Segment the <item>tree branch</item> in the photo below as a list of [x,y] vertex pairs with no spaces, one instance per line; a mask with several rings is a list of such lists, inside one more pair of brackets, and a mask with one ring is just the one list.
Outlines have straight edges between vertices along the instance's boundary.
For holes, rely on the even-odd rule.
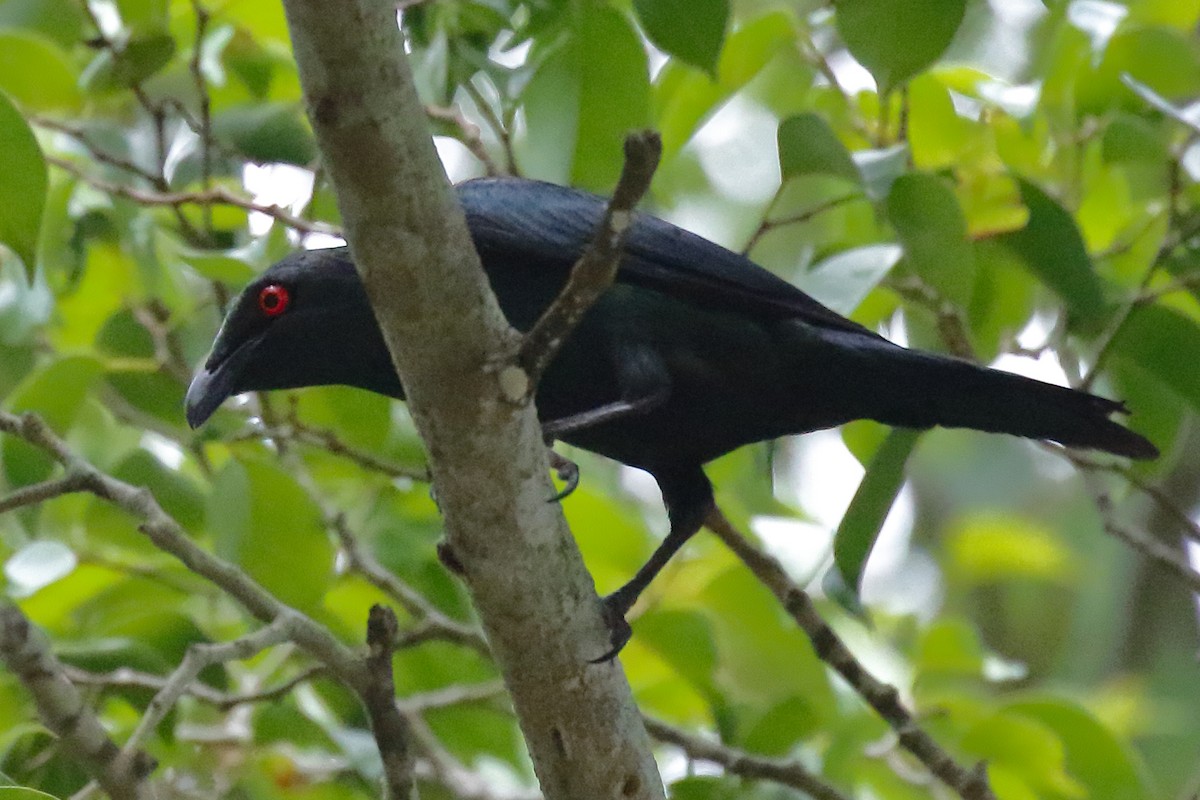
[[850,685],[895,731],[902,746],[916,757],[931,773],[966,800],[996,800],[988,784],[984,767],[980,764],[969,770],[960,765],[927,733],[918,726],[913,716],[903,705],[895,688],[876,679],[853,655],[844,643],[820,616],[806,593],[792,582],[779,562],[756,548],[714,507],[704,522],[776,597],[809,638],[818,657],[842,676]]
[[694,736],[658,720],[648,717],[643,718],[650,735],[661,742],[679,747],[690,759],[710,762],[721,767],[728,773],[750,780],[766,780],[804,792],[815,800],[848,800],[848,797],[816,776],[797,760],[782,760],[759,757],[734,748]]
[[32,695],[44,724],[62,740],[64,748],[103,788],[115,800],[148,800],[154,795],[144,780],[156,766],[154,759],[143,752],[132,750],[123,751],[114,744],[75,686],[68,678],[63,666],[49,650],[48,642],[16,606],[0,602],[0,659]]
[[404,800],[415,797],[414,770],[414,759],[409,745],[411,736],[407,722],[396,706],[392,664],[392,656],[398,634],[398,622],[393,611],[385,606],[376,604],[370,609],[367,627],[367,642],[369,651],[366,662],[371,679],[362,695],[378,750],[382,759],[386,796],[390,800]]
[[624,146],[625,158],[621,176],[589,246],[573,266],[566,285],[525,336],[522,342],[518,360],[527,377],[524,396],[531,397],[542,374],[586,312],[613,283],[621,260],[626,233],[631,222],[633,210],[648,189],[662,153],[662,141],[655,131],[644,131],[628,135]]
[[530,403],[512,402],[491,365],[510,362],[521,341],[502,313],[483,273],[460,207],[448,184],[429,134],[424,108],[416,94],[392,3],[375,0],[347,0],[334,18],[320,0],[285,0],[285,9],[309,114],[337,199],[355,261],[408,398],[409,409],[428,450],[431,471],[453,550],[508,689],[546,798],[613,797],[661,800],[663,792],[645,731],[620,665],[590,666],[588,660],[604,650],[608,635],[594,587],[557,504],[545,502],[552,493],[538,419]]

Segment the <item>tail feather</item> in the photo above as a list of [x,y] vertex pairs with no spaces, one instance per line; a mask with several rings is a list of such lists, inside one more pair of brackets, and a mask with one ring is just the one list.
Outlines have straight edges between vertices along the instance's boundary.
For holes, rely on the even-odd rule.
[[1110,419],[1111,415],[1130,413],[1123,403],[1003,371],[982,367],[965,361],[917,351],[902,350],[885,360],[889,367],[877,370],[875,374],[886,382],[880,389],[888,392],[892,401],[886,413],[875,416],[883,423],[908,427],[961,427],[1057,442],[1066,446],[1094,449],[1136,459],[1153,459],[1160,453],[1149,440]]

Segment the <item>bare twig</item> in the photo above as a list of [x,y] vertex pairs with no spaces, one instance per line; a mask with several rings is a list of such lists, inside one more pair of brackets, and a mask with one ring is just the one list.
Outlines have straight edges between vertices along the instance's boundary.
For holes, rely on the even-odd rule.
[[237,194],[219,185],[198,192],[172,192],[145,190],[122,184],[110,182],[89,174],[71,161],[54,157],[47,157],[47,162],[72,174],[98,190],[126,198],[145,206],[162,206],[179,208],[188,205],[210,206],[215,205],[226,205],[264,214],[302,233],[319,233],[341,237],[341,229],[336,226],[300,217],[275,204],[262,204]]
[[0,500],[0,513],[5,513],[14,509],[39,503],[60,496],[86,490],[87,486],[85,477],[79,474],[69,473],[63,477],[21,487],[15,490],[7,496]]
[[488,643],[479,629],[452,619],[439,610],[423,596],[377,562],[362,546],[350,530],[343,514],[336,514],[328,523],[339,538],[350,567],[394,600],[419,622],[414,629],[398,634],[396,641],[397,646],[407,646],[431,639],[447,641],[469,648],[486,657],[490,654]]
[[977,361],[978,357],[970,341],[969,326],[961,309],[947,299],[933,287],[915,275],[902,280],[896,279],[885,279],[884,285],[905,299],[916,303],[926,308],[934,314],[938,331],[952,353],[960,358]]
[[781,227],[807,222],[822,214],[862,198],[862,193],[857,191],[821,202],[803,211],[776,219],[769,219],[770,213],[781,197],[783,186],[781,185],[766,210],[762,221],[746,242],[741,251],[743,255],[748,255],[765,235]]
[[114,800],[139,800],[152,797],[153,792],[144,780],[156,766],[154,759],[139,751],[122,751],[111,740],[100,721],[86,704],[78,690],[68,678],[62,665],[50,651],[46,640],[16,606],[4,602],[0,607],[0,659],[32,695],[43,723],[61,739],[65,748]]
[[[201,150],[201,186],[204,191],[211,190],[212,161],[211,99],[209,95],[207,82],[203,74],[202,61],[203,45],[210,18],[208,11],[199,0],[191,0],[196,23],[196,29],[192,56],[189,65],[189,70],[197,92],[199,107],[199,117],[197,124]],[[211,204],[203,206],[205,232],[211,235],[213,225]]]
[[973,769],[963,768],[927,733],[919,727],[913,716],[902,704],[897,689],[873,677],[853,655],[844,643],[820,616],[806,593],[793,583],[777,560],[754,547],[714,506],[705,520],[705,525],[717,535],[779,600],[789,614],[808,636],[818,657],[842,676],[850,685],[895,731],[901,746],[916,757],[931,773],[966,800],[995,800],[981,763]]
[[293,634],[292,628],[295,619],[290,613],[284,613],[259,630],[233,641],[218,643],[200,643],[189,646],[180,664],[163,684],[149,704],[139,723],[122,748],[123,753],[129,754],[136,750],[147,736],[151,734],[195,682],[200,673],[209,666],[235,660],[245,660],[268,648],[290,640]]
[[483,164],[487,175],[494,176],[505,174],[495,162],[486,148],[482,140],[479,127],[472,122],[457,108],[452,106],[448,107],[430,105],[426,105],[425,109],[428,117],[432,120],[449,123],[455,126],[459,132],[458,140]]
[[750,780],[765,780],[794,788],[817,800],[848,800],[848,796],[831,786],[815,775],[796,759],[783,760],[756,756],[749,753],[692,735],[653,718],[643,717],[649,734],[659,741],[679,747],[690,759],[709,762],[720,766],[728,773]]
[[414,760],[410,744],[411,735],[406,718],[399,712],[394,699],[395,691],[392,667],[392,656],[398,631],[398,623],[394,612],[385,606],[376,604],[370,609],[367,626],[368,655],[365,662],[371,678],[361,695],[382,761],[387,800],[402,800],[415,797]]
[[167,373],[186,385],[193,375],[178,338],[170,328],[170,310],[157,298],[144,305],[135,307],[133,311],[134,317],[150,335],[154,345],[156,359]]
[[112,503],[142,521],[139,529],[160,549],[174,556],[192,571],[220,587],[256,618],[268,624],[281,616],[296,615],[294,623],[295,642],[332,668],[339,678],[350,678],[354,682],[363,677],[359,660],[325,628],[299,612],[285,605],[237,567],[205,551],[190,538],[176,520],[165,512],[148,490],[127,483],[102,472],[78,455],[35,414],[16,415],[0,411],[0,431],[16,436],[42,450],[66,468],[68,475],[78,475],[89,492]]
[[507,125],[501,120],[477,86],[471,81],[467,81],[461,86],[474,102],[484,120],[490,127],[502,146],[505,158],[505,165],[502,174],[519,175],[520,171],[517,164],[513,147],[511,134]]
[[463,705],[488,702],[508,696],[503,681],[495,680],[476,684],[459,684],[397,699],[397,705],[405,713],[423,713],[427,711]]
[[[1200,593],[1200,574],[1192,567],[1181,548],[1174,548],[1138,529],[1119,524],[1111,495],[1099,483],[1094,474],[1084,470],[1082,474],[1093,497],[1093,501],[1101,515],[1105,531],[1119,539],[1181,579],[1193,593]],[[1171,509],[1172,504],[1163,504],[1169,513],[1182,515],[1181,511]]]
[[322,448],[330,453],[347,459],[365,470],[382,474],[394,479],[405,479],[427,483],[430,479],[427,467],[412,467],[393,463],[343,441],[334,431],[309,425],[300,419],[297,402],[292,401],[287,416],[287,428],[278,428],[270,434],[274,439],[277,431],[296,441]]
[[625,161],[620,179],[591,242],[574,266],[564,288],[524,337],[519,356],[519,362],[527,377],[525,390],[517,395],[529,397],[535,389],[541,375],[585,313],[612,283],[618,270],[626,232],[632,220],[633,209],[647,191],[661,155],[661,141],[657,133],[649,130],[627,136],[625,144]]
[[[185,687],[185,695],[223,711],[227,711],[238,706],[275,701],[284,697],[301,684],[327,674],[328,670],[320,664],[309,667],[274,686],[254,692],[229,693],[216,690],[201,682],[194,681]],[[67,666],[67,675],[75,684],[97,687],[102,689],[119,688],[136,688],[160,691],[165,687],[168,678],[123,667],[106,673],[97,673]]]
[[1066,458],[1079,469],[1092,472],[1108,472],[1119,476],[1136,489],[1148,497],[1169,517],[1177,523],[1186,536],[1195,542],[1200,543],[1200,526],[1164,491],[1140,476],[1128,464],[1107,463],[1089,458],[1082,454],[1061,448],[1053,448],[1058,452],[1064,453]]

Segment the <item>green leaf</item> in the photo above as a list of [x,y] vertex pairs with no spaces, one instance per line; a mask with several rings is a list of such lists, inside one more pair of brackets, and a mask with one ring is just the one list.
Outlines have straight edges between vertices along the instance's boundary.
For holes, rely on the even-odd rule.
[[290,474],[272,464],[247,459],[230,461],[215,478],[208,508],[209,526],[222,556],[241,566],[255,579],[284,602],[304,610],[316,608],[332,579],[333,549],[323,524],[321,510]]
[[1083,114],[1102,114],[1115,107],[1136,110],[1140,104],[1129,88],[1144,87],[1145,91],[1137,91],[1144,99],[1149,100],[1149,94],[1168,99],[1183,101],[1194,96],[1200,89],[1200,50],[1193,36],[1167,28],[1155,26],[1129,26],[1112,37],[1104,51],[1102,61],[1090,74],[1082,69],[1075,79],[1076,104]]
[[589,4],[568,39],[542,63],[523,95],[529,130],[519,155],[528,172],[553,180],[567,181],[600,191],[612,191],[623,163],[623,143],[627,133],[646,126],[650,119],[650,95],[647,57],[638,36],[624,16],[610,8]]
[[26,108],[40,110],[77,110],[81,101],[75,70],[60,47],[53,41],[39,34],[15,31],[0,31],[0,89]]
[[888,513],[903,484],[905,465],[921,433],[918,429],[893,428],[873,458],[838,528],[834,542],[834,557],[839,572],[846,585],[858,592],[864,567]]
[[167,0],[116,0],[117,8],[125,25],[130,28],[137,31],[152,31],[157,32],[166,28],[167,22],[168,4]]
[[86,90],[97,92],[113,92],[138,85],[166,66],[174,56],[176,48],[175,40],[169,34],[161,33],[132,38],[120,49],[119,54],[110,49],[106,49],[96,56],[84,71],[80,81]]
[[1066,771],[1066,760],[1063,744],[1054,731],[1041,723],[1016,712],[1003,712],[994,715],[973,726],[963,738],[962,747],[969,752],[987,760],[990,768],[1001,768],[1036,790],[1075,798],[1087,797],[1083,787]]
[[256,276],[256,270],[241,256],[240,251],[219,251],[203,250],[182,246],[179,251],[179,257],[198,273],[206,278],[240,288]]
[[875,78],[883,95],[888,93],[931,64],[945,52],[964,18],[966,0],[841,0],[836,5],[836,20],[838,31],[850,52]]
[[967,223],[953,191],[942,179],[928,174],[916,173],[901,176],[893,184],[886,203],[887,213],[904,247],[907,262],[921,278],[949,300],[962,307],[969,303],[974,282],[973,248],[967,237]]
[[75,46],[83,36],[84,15],[78,3],[73,0],[3,0],[0,4],[0,28],[21,29],[38,32],[64,47]]
[[792,698],[800,699],[802,707],[794,717],[797,733],[801,736],[829,719],[835,710],[834,697],[827,672],[805,638],[797,635],[794,622],[782,612],[774,596],[743,569],[731,566],[708,583],[698,597],[699,605],[711,619],[718,657],[717,676],[723,686],[736,687],[737,695],[746,702],[768,708]]
[[914,664],[919,673],[955,674],[967,676],[980,676],[984,665],[984,648],[977,631],[966,621],[957,619],[942,619],[933,623],[921,636]]
[[800,276],[797,282],[799,287],[830,308],[844,315],[850,315],[891,270],[902,256],[901,248],[893,244],[879,244],[859,247],[833,255],[816,265],[811,271]]
[[781,174],[784,181],[797,176],[812,174],[821,174],[841,177],[856,183],[861,183],[862,178],[848,151],[822,116],[808,112],[786,119],[780,123],[777,133]]
[[1029,210],[1029,221],[1022,230],[1002,235],[1000,239],[1016,253],[1026,268],[1060,296],[1073,316],[1084,326],[1092,326],[1101,320],[1108,308],[1100,281],[1094,271],[1081,234],[1073,218],[1059,203],[1031,182],[1017,178],[1022,200]]
[[761,72],[782,49],[795,39],[795,23],[786,13],[773,12],[746,23],[728,36],[718,62],[715,79],[674,63],[665,64],[657,79],[655,89],[655,104],[658,109],[657,124],[662,136],[664,160],[669,159],[681,149],[707,117],[725,100]]
[[0,244],[10,247],[24,263],[28,277],[32,282],[36,263],[36,248],[47,194],[48,180],[47,169],[43,154],[30,128],[20,113],[4,93],[0,91],[0,155],[3,159],[3,167],[0,171],[0,207],[4,208],[0,216]]
[[702,694],[709,697],[714,697],[713,675],[717,661],[716,653],[710,622],[697,611],[665,610],[648,612],[637,620],[637,637],[641,645],[649,647],[674,668],[681,678],[688,681]]
[[[27,376],[24,382],[13,391],[6,404],[11,412],[36,411],[60,435],[64,434],[75,421],[91,387],[102,370],[101,364],[91,357],[74,356],[60,359]],[[0,443],[0,451],[3,455],[5,474],[10,485],[22,485],[42,480],[52,472],[52,462],[43,452],[14,437],[5,437]]]
[[1030,519],[993,513],[970,515],[958,521],[948,533],[947,551],[955,576],[968,583],[981,584],[1016,578],[1027,578],[1055,582],[1066,582],[1074,573],[1071,555],[1050,530]]
[[971,158],[970,148],[975,142],[975,124],[959,115],[954,107],[949,89],[932,74],[924,74],[911,81],[907,89],[909,105],[908,137],[915,166],[922,169],[941,169],[954,166]]
[[725,35],[730,12],[728,0],[634,0],[634,8],[650,40],[663,51],[705,71],[715,77],[717,63]]
[[212,125],[214,136],[218,139],[229,143],[249,159],[262,163],[278,162],[306,166],[316,158],[317,152],[313,135],[298,106],[290,103],[256,103],[231,107],[214,115]]
[[1154,795],[1143,776],[1144,769],[1135,753],[1089,712],[1072,701],[1051,697],[1035,697],[1015,702],[1004,709],[1033,720],[1051,730],[1057,735],[1065,752],[1065,765],[1070,775],[1086,788],[1088,796],[1108,800],[1143,800]]
[[1114,343],[1114,352],[1123,359],[1149,372],[1180,395],[1195,409],[1200,410],[1200,370],[1180,367],[1184,365],[1200,363],[1200,347],[1200,330],[1195,321],[1174,310],[1158,305],[1141,306],[1132,313]]

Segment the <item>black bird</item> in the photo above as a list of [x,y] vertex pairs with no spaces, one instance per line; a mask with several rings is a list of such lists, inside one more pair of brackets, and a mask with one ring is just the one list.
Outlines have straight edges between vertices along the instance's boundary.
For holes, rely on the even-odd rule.
[[[667,560],[717,510],[702,465],[745,444],[836,426],[861,417],[908,428],[961,427],[1045,440],[1144,460],[1159,454],[1149,441],[1108,418],[1127,409],[1118,402],[936,354],[903,348],[833,311],[745,257],[653,217],[639,213],[631,225],[616,282],[591,309],[545,373],[535,398],[546,435],[649,472],[659,482],[672,526],[662,545],[631,581],[604,600],[616,653],[630,636],[625,613]],[[192,427],[201,425],[230,394],[342,383],[401,399],[405,396],[347,248],[297,252],[271,267],[237,297],[186,396],[187,418]],[[521,179],[480,179],[457,186],[473,240],[502,309],[513,327],[527,331],[558,293],[605,211],[605,200],[577,190]]]

